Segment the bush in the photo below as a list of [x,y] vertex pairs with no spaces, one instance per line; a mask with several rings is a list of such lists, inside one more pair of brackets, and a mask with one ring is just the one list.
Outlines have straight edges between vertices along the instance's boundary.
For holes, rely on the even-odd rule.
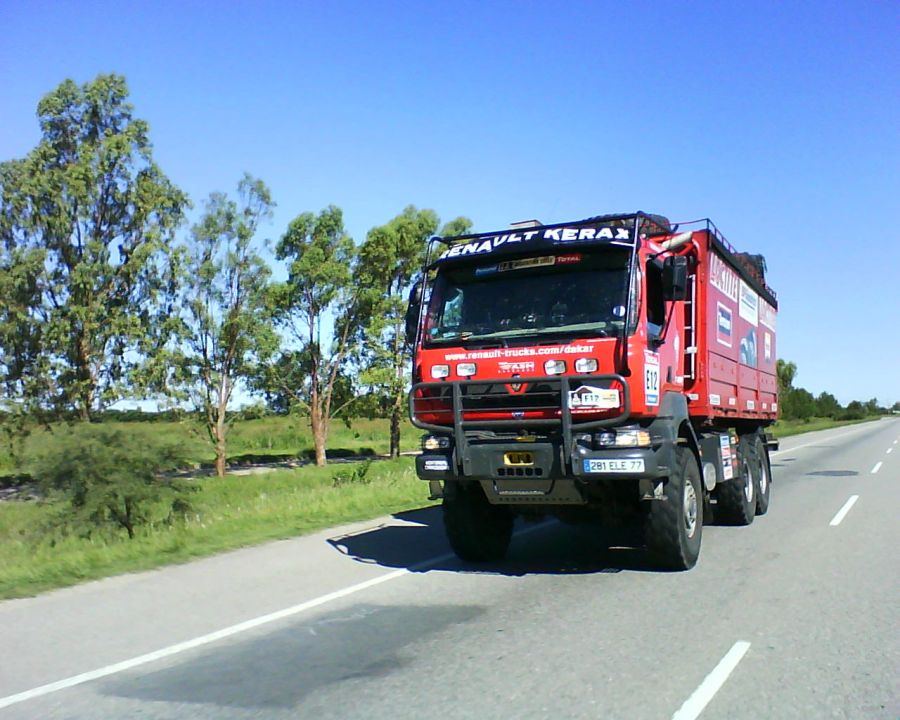
[[365,460],[360,463],[354,468],[341,469],[334,474],[332,482],[332,486],[336,488],[339,487],[352,484],[361,484],[366,485],[371,482],[371,478],[368,477],[368,473],[372,464],[373,460]]
[[40,483],[42,491],[50,498],[62,500],[62,511],[55,517],[54,524],[65,531],[72,531],[86,537],[99,530],[113,528],[126,531],[129,538],[134,538],[136,527],[153,522],[171,522],[182,517],[191,508],[187,497],[192,487],[183,481],[160,475],[183,464],[185,452],[182,445],[146,436],[139,436],[100,426],[73,426],[44,453],[34,458],[29,465],[30,474]]

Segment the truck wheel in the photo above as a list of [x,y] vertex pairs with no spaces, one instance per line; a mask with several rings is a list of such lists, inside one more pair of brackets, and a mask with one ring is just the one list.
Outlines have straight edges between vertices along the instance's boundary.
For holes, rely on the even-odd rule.
[[756,502],[755,515],[764,515],[768,510],[771,485],[771,470],[770,463],[766,446],[761,437],[757,434],[754,444],[754,452],[757,470],[756,497]]
[[743,526],[751,524],[756,514],[758,475],[754,458],[755,454],[752,450],[752,441],[749,436],[743,436],[739,441],[737,449],[738,458],[739,476],[716,486],[717,508],[715,513],[728,523]]
[[445,495],[442,506],[445,530],[447,537],[454,552],[460,559],[475,562],[488,562],[500,560],[505,556],[511,540],[513,525],[513,515],[507,507],[490,505],[480,485],[472,484],[468,486],[457,485],[454,492]]
[[703,524],[703,489],[699,468],[695,457],[688,448],[678,446],[675,450],[675,469],[668,479],[665,489],[666,500],[651,500],[646,522],[645,537],[648,550],[659,564],[675,570],[687,570],[695,565],[699,556]]

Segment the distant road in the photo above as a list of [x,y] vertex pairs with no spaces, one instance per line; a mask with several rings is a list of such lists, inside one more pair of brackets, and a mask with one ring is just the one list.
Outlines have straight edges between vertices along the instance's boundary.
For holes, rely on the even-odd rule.
[[900,523],[900,420],[886,420],[787,438],[774,458],[771,511],[746,528],[705,526],[700,564],[687,573],[656,572],[636,549],[607,548],[597,530],[554,523],[521,527],[505,563],[484,568],[468,567],[449,556],[437,508],[234,552],[185,565],[105,580],[28,599],[0,602],[0,719],[181,719],[514,718],[733,719],[900,718]]

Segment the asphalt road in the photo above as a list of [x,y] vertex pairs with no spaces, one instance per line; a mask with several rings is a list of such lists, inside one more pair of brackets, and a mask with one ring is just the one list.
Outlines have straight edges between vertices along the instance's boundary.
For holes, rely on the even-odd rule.
[[521,527],[505,563],[476,570],[449,557],[438,511],[426,510],[227,554],[181,566],[100,581],[30,599],[0,603],[0,718],[316,718],[680,718],[900,718],[900,635],[898,631],[900,420],[883,421],[789,438],[773,458],[774,483],[769,513],[746,528],[705,526],[700,563],[688,573],[654,571],[638,550],[608,547],[596,531],[550,523]]

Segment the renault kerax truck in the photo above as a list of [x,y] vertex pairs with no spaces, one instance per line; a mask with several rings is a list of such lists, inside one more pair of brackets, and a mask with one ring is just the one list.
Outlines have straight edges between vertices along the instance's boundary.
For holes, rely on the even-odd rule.
[[458,557],[468,561],[497,561],[506,555],[516,517],[556,516],[564,520],[640,528],[640,539],[657,564],[687,570],[698,561],[704,518],[714,513],[716,521],[745,526],[768,510],[771,481],[769,452],[776,444],[765,430],[777,419],[776,296],[766,283],[764,257],[736,252],[709,219],[674,225],[661,215],[640,212],[594,217],[564,224],[517,223],[508,230],[431,240],[421,280],[412,291],[406,328],[413,341],[411,421],[426,432],[415,469],[442,501],[447,538]]

